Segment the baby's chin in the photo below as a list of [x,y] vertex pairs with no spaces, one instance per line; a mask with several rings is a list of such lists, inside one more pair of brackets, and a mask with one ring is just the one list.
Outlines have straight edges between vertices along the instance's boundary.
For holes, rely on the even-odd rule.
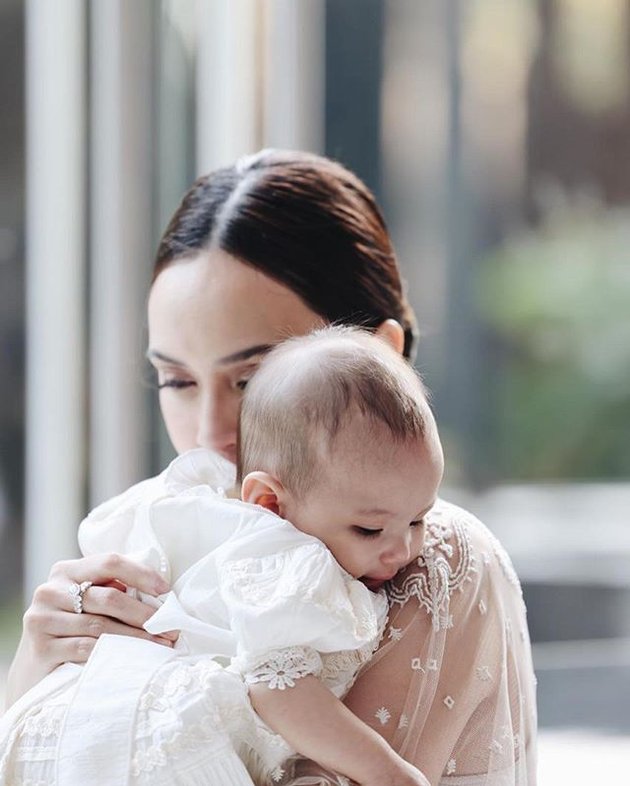
[[385,582],[371,579],[359,579],[371,592],[377,593],[384,586]]

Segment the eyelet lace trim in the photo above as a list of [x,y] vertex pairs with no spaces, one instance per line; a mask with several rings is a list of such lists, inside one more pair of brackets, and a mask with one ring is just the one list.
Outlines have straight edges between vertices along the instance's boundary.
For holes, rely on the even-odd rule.
[[[14,783],[9,778],[8,770],[10,761],[17,755],[17,761],[21,761],[20,749],[24,748],[30,751],[36,748],[41,756],[46,751],[52,756],[61,732],[66,705],[57,704],[53,706],[43,706],[25,717],[21,723],[16,724],[11,733],[7,742],[6,749],[0,756],[0,783]],[[47,782],[40,779],[23,779],[19,780],[20,786],[47,786]]]
[[163,712],[170,708],[172,699],[183,693],[203,692],[208,686],[209,680],[221,667],[213,660],[207,658],[193,664],[182,663],[177,665],[168,675],[163,683],[154,682],[150,684],[141,696],[138,707],[140,712],[147,712],[151,710],[159,712]]
[[265,662],[258,665],[245,674],[245,680],[247,684],[266,682],[269,688],[282,690],[295,686],[295,680],[310,675],[318,676],[322,670],[322,659],[316,651],[307,647],[292,647],[287,649],[274,651],[265,656]]
[[189,750],[195,750],[206,740],[215,736],[221,720],[217,712],[211,712],[206,715],[196,724],[191,724],[184,726],[182,731],[178,731],[169,738],[149,747],[137,750],[132,759],[131,768],[132,776],[137,777],[143,773],[149,773],[158,768],[163,768],[182,751]]
[[51,738],[58,738],[63,720],[64,710],[65,708],[58,705],[51,707],[44,705],[37,714],[27,716],[22,725],[20,736],[24,737]]
[[[200,703],[201,716],[196,723],[188,723],[156,742],[138,740],[131,762],[131,770],[134,777],[155,772],[170,767],[184,752],[197,750],[213,742],[222,744],[217,735],[226,734],[248,766],[256,766],[266,779],[274,767],[278,767],[292,752],[283,739],[266,727],[247,703],[245,696],[231,695],[231,689],[224,695],[219,704],[215,703],[216,696],[213,682],[221,668],[212,661],[205,659],[193,664],[180,664],[169,673],[162,683],[154,683],[145,691],[139,706],[138,729],[150,729],[152,724],[147,714],[152,712],[177,714],[182,695],[194,694]],[[265,751],[264,758],[260,758],[258,751]]]

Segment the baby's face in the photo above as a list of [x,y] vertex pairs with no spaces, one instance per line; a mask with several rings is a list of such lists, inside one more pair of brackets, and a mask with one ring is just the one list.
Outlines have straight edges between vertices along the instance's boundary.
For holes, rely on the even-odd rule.
[[299,500],[289,499],[282,514],[299,529],[322,540],[343,568],[374,591],[420,554],[424,539],[424,517],[435,502],[443,471],[443,458],[437,431],[431,417],[425,439],[402,445],[394,443],[384,427],[368,437],[358,424],[350,424],[338,437],[331,457],[322,467],[319,481]]

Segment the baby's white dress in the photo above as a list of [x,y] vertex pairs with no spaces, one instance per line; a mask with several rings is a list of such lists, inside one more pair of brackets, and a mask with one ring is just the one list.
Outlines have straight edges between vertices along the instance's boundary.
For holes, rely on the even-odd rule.
[[245,786],[282,779],[282,762],[294,751],[259,719],[248,701],[247,684],[266,681],[270,689],[289,689],[302,677],[313,673],[339,697],[345,694],[377,645],[385,625],[388,605],[384,592],[372,593],[340,567],[322,542],[297,530],[288,522],[262,508],[225,498],[220,487],[230,483],[223,464],[205,450],[194,450],[176,459],[164,473],[131,489],[93,511],[81,525],[79,538],[83,554],[111,551],[134,555],[175,583],[146,627],[152,633],[182,630],[175,649],[123,636],[102,635],[85,667],[64,663],[17,702],[0,721],[0,785],[47,786],[150,784]]

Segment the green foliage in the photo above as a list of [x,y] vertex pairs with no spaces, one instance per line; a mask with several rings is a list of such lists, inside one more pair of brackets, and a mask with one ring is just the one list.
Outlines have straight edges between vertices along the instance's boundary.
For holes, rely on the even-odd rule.
[[490,397],[496,404],[496,456],[502,477],[531,480],[550,479],[618,478],[630,475],[630,209],[606,210],[591,201],[552,209],[541,227],[513,240],[480,265],[476,296],[481,317],[502,347],[498,373],[488,382]]

